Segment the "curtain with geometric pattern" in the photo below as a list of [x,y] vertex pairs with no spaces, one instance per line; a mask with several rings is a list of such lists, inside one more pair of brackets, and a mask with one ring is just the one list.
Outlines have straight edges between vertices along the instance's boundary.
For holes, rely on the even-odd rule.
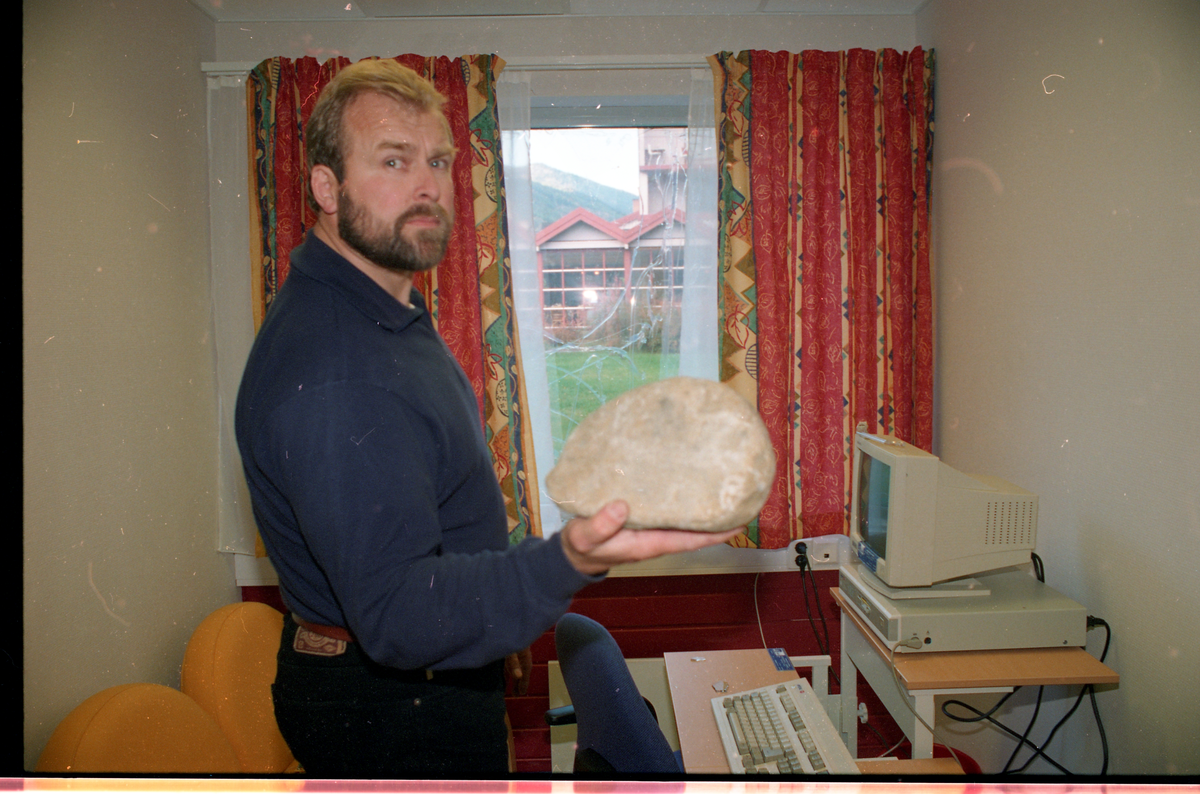
[[[449,122],[458,156],[455,160],[455,225],[444,260],[436,269],[417,275],[414,284],[426,300],[436,327],[474,386],[495,470],[505,497],[512,543],[530,534],[541,534],[532,444],[522,383],[512,296],[512,280],[507,241],[495,84],[504,62],[494,55],[471,55],[458,58],[399,55],[394,59],[426,78],[448,99],[442,109]],[[315,214],[306,200],[307,168],[304,153],[304,128],[321,89],[351,60],[341,57],[319,63],[310,56],[294,60],[278,57],[261,62],[251,73],[247,85],[251,205],[251,254],[255,329],[259,326],[276,292],[287,277],[289,254],[315,223]]]
[[764,509],[743,542],[762,548],[781,548],[794,538],[847,532],[853,436],[857,424],[865,421],[872,432],[891,434],[927,450],[931,448],[933,375],[932,292],[929,255],[929,187],[933,125],[933,52],[917,48],[908,53],[885,50],[721,53],[708,58],[714,73],[719,155],[720,377],[759,408],[779,460],[776,481]]

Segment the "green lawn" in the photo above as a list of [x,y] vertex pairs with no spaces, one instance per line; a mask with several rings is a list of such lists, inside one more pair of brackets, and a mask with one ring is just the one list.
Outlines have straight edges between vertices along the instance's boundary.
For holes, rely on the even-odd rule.
[[565,439],[579,422],[602,404],[626,391],[676,374],[678,370],[678,354],[641,353],[606,347],[590,349],[564,348],[547,350],[547,366],[552,416],[552,429],[556,459]]

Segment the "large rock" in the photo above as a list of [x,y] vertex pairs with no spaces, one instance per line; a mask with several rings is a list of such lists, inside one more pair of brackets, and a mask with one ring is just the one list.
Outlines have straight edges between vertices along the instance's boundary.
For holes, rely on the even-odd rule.
[[627,525],[635,528],[668,527],[717,532],[743,525],[752,520],[763,506],[775,474],[775,456],[765,427],[757,411],[730,387],[707,380],[679,377],[653,383],[628,392],[600,407],[581,422],[566,441],[557,466],[546,476],[547,491],[564,511],[588,517],[612,500],[623,499],[631,506]]

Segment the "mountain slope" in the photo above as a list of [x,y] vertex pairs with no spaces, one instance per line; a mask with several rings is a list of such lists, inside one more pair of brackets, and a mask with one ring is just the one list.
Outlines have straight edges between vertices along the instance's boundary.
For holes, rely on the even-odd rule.
[[539,230],[579,207],[585,208],[603,219],[612,221],[630,214],[637,196],[633,194],[540,164],[532,164],[534,228]]

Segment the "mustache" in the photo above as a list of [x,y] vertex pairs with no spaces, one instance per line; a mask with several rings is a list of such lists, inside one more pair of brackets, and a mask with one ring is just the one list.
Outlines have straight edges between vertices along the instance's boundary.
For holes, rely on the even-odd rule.
[[443,224],[448,226],[451,222],[451,218],[444,208],[437,204],[431,203],[425,203],[412,206],[403,212],[397,219],[395,225],[397,230],[401,228],[410,220],[423,217],[438,219]]

